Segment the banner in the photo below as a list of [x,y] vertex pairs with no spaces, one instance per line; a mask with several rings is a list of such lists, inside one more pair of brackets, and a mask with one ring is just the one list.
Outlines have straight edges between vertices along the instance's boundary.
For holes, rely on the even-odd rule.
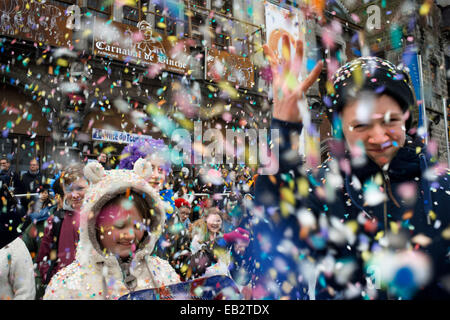
[[94,25],[93,46],[93,50],[94,54],[113,58],[121,61],[134,63],[145,66],[153,64],[159,64],[164,70],[181,74],[186,73],[189,68],[187,64],[187,48],[182,41],[170,42],[166,36],[162,36],[152,29],[150,23],[144,20],[139,22],[137,27],[108,20],[101,19],[96,16]]
[[92,139],[94,140],[110,142],[125,144],[130,144],[135,142],[139,140],[143,140],[144,141],[153,139],[151,136],[129,133],[118,131],[104,129],[92,128]]

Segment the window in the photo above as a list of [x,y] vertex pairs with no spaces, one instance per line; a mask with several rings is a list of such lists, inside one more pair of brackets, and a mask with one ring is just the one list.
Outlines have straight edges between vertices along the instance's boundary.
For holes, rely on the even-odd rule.
[[204,32],[202,31],[202,27],[208,26],[211,34],[214,35],[213,42],[213,46],[220,50],[225,50],[229,46],[231,42],[231,38],[228,33],[224,31],[217,22],[216,17],[214,17],[210,20],[202,14],[195,11],[190,18],[190,28],[191,26],[190,34],[191,38],[200,40],[200,41],[204,39]]
[[34,158],[38,157],[41,164],[42,164],[41,153],[44,145],[44,141],[42,137],[37,137],[32,139],[28,136],[16,134],[11,134],[6,138],[0,138],[0,151],[2,155],[12,155],[11,168],[19,174],[29,169],[29,162]]
[[71,5],[77,4],[77,0],[50,0],[49,3],[64,7],[66,8],[70,6]]
[[87,5],[88,9],[92,10],[96,16],[108,19],[110,19],[110,18],[112,14],[112,7],[111,2],[109,2],[102,0],[87,0]]
[[159,33],[167,35],[177,35],[177,32],[182,33],[177,36],[183,36],[184,34],[185,23],[184,22],[184,7],[180,5],[179,0],[160,0],[154,3],[154,8],[155,28]]
[[131,25],[136,26],[141,19],[142,21],[141,14],[141,7],[140,3],[136,5],[136,7],[125,5],[123,7],[123,23]]
[[207,0],[190,0],[190,2],[191,6],[196,7],[201,7],[206,8],[207,6]]
[[197,39],[202,39],[202,34],[200,30],[200,28],[203,24],[204,26],[204,21],[203,17],[199,14],[198,13],[194,13],[194,14],[190,19],[191,28],[191,32],[190,33],[192,38]]
[[217,23],[216,17],[214,17],[210,20],[210,24],[209,22],[211,32],[215,35],[214,39],[214,43],[216,47],[220,50],[226,50],[229,45],[230,45],[230,37],[227,32],[223,31],[221,26]]
[[217,12],[224,14],[232,13],[232,0],[212,0],[211,5],[211,9]]

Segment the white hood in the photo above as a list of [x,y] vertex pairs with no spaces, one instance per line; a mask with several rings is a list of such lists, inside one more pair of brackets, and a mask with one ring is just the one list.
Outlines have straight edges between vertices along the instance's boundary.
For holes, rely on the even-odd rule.
[[157,191],[150,186],[146,181],[146,177],[151,173],[151,164],[143,159],[140,159],[136,162],[133,170],[106,170],[96,161],[90,163],[85,167],[84,172],[85,177],[89,180],[90,184],[85,196],[80,218],[80,239],[77,250],[76,257],[80,263],[94,263],[106,260],[108,257],[103,254],[97,239],[95,226],[96,220],[100,210],[109,200],[113,199],[116,195],[126,193],[128,189],[142,195],[149,205],[153,210],[149,217],[143,217],[147,219],[150,218],[150,233],[146,233],[146,237],[137,250],[135,254],[135,259],[139,259],[140,256],[152,253],[156,243],[161,234],[165,218],[163,204]]

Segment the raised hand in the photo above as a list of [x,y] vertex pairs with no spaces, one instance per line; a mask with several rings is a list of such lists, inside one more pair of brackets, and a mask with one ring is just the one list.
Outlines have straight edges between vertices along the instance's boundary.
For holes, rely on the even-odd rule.
[[298,79],[303,67],[303,43],[300,39],[295,41],[295,54],[294,59],[291,59],[290,44],[289,38],[285,33],[282,37],[282,59],[278,58],[270,47],[266,44],[263,45],[264,52],[269,62],[273,76],[273,93],[274,99],[273,114],[273,118],[280,120],[291,122],[301,122],[302,120],[298,105],[299,100],[303,98],[309,88],[318,78],[324,63],[319,61],[309,75],[304,79],[300,83]]

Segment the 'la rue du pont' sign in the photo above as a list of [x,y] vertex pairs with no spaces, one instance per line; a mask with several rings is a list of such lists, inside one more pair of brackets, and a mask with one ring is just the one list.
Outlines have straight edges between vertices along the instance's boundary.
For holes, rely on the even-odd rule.
[[187,50],[181,41],[173,44],[164,36],[160,35],[152,29],[150,24],[146,21],[140,21],[136,27],[111,21],[100,19],[96,17],[95,19],[93,41],[93,50],[95,55],[107,56],[121,61],[130,62],[145,66],[152,64],[160,64],[162,69],[173,72],[183,74],[187,72],[188,68],[186,56]]

